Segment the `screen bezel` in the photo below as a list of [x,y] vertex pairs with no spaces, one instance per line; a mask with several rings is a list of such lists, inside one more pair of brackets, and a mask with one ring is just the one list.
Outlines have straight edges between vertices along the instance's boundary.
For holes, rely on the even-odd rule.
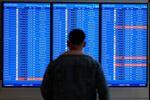
[[[37,86],[20,86],[22,85],[16,86],[6,86],[4,83],[4,71],[3,73],[4,69],[4,63],[3,65],[4,61],[3,63],[4,54],[3,51],[4,53],[4,4],[7,3],[13,3],[11,4],[15,3],[13,4],[17,3],[21,3],[20,4],[24,3],[35,4],[42,4],[40,3],[46,4],[50,4],[50,10],[51,10],[52,6],[51,8],[51,3],[49,2],[24,2],[26,1],[18,2],[19,1],[15,2],[6,1],[2,2],[1,6],[2,5],[1,7],[2,9],[2,15],[1,13],[2,20],[2,24],[1,22],[2,28],[2,87],[7,88],[39,88],[40,86],[41,85]],[[50,34],[49,32],[50,36],[50,63],[51,61],[51,32],[52,34],[51,27],[53,25],[50,24]],[[50,19],[50,23],[51,23],[51,17]],[[50,11],[50,15],[51,15],[51,11]]]
[[[99,9],[99,14],[100,14],[100,3],[94,2],[91,3],[91,2],[54,2],[54,3],[52,3],[52,9],[53,9],[55,4],[97,4],[99,6],[98,10]],[[100,43],[101,41],[100,40],[101,38],[100,38],[100,27],[98,27],[99,28],[99,32],[98,35],[99,35],[98,42],[99,42],[98,49],[99,49],[98,55],[99,57],[98,57],[98,61],[100,61],[100,54],[102,54],[100,53]],[[52,39],[52,42],[51,43],[52,43],[52,47],[51,48],[52,48],[51,51],[52,51],[52,56],[51,59],[52,59],[52,61],[55,59],[53,58],[53,42],[54,42],[53,39]],[[52,16],[54,15],[53,10],[52,10]],[[51,36],[52,36],[52,38],[53,38],[53,35],[54,33],[52,32],[52,35]],[[100,22],[100,16],[99,16],[99,22]],[[52,30],[53,30],[53,26],[52,26]],[[53,17],[52,17],[52,20],[53,20]],[[99,26],[101,26],[99,25]]]
[[[133,3],[135,2],[131,3],[122,3],[118,2],[120,3],[116,2],[118,3],[114,2],[112,2],[108,3],[110,2],[101,3],[93,2],[95,3],[91,2],[93,3],[85,2],[54,2],[53,4],[52,2],[52,7],[53,9],[53,5],[56,4],[99,4],[99,61],[101,64],[101,54],[102,56],[101,51],[101,39],[102,35],[101,37],[102,32],[101,28],[102,30],[102,22],[101,24],[102,18],[102,4],[130,4],[128,5],[132,4],[130,5],[135,4],[140,4],[138,5],[143,4],[145,4],[147,6],[146,10],[147,8],[147,50],[148,48],[147,53],[147,66],[146,73],[147,71],[146,76],[146,81],[145,86],[132,86],[134,85],[130,86],[121,86],[117,85],[119,86],[115,86],[111,85],[113,86],[107,86],[110,87],[147,87],[148,85],[148,76],[149,62],[148,63],[149,59],[149,51],[148,53],[149,49],[149,44],[148,46],[149,41],[148,43],[149,38],[148,29],[149,31],[148,25],[148,3]],[[53,42],[51,42],[52,44],[53,46]],[[51,54],[53,55],[53,53]],[[52,57],[53,60],[53,56]]]
[[[148,3],[115,3],[115,2],[114,3],[101,3],[100,7],[101,6],[100,8],[101,8],[101,14],[100,15],[101,15],[101,19],[100,20],[102,21],[102,6],[103,4],[115,4],[115,5],[119,5],[119,4],[125,4],[125,5],[127,4],[128,5],[136,4],[136,5],[145,4],[147,6],[147,68],[146,68],[146,83],[145,83],[145,86],[109,86],[109,87],[117,87],[117,88],[120,88],[120,87],[141,87],[142,88],[142,87],[148,87],[148,83],[149,81],[148,81],[148,78],[149,76],[148,75],[149,75],[148,69],[149,70],[149,47],[150,47],[149,45],[149,38],[150,38],[148,31],[149,32],[149,25],[148,25],[149,20],[148,20],[148,15],[150,14],[148,13]],[[102,22],[100,26],[101,26],[101,28],[100,29],[102,29]],[[102,30],[100,31],[102,35]],[[102,52],[101,52],[101,55],[102,55]],[[101,62],[101,59],[100,59],[100,62]],[[103,48],[101,47],[101,48]],[[100,58],[102,58],[100,57]],[[100,35],[101,36],[101,35]],[[102,45],[101,46],[102,46]]]
[[2,12],[1,16],[2,20],[1,26],[2,24],[2,65],[1,63],[2,67],[2,87],[7,88],[38,88],[41,86],[5,86],[3,83],[3,72],[4,68],[3,63],[3,55],[4,57],[3,52],[3,33],[4,35],[3,28],[4,21],[3,16],[4,15],[3,12],[4,14],[3,7],[4,3],[49,3],[50,5],[50,11],[51,9],[50,14],[51,15],[50,18],[51,16],[50,23],[51,23],[50,28],[50,61],[52,61],[53,55],[53,45],[52,47],[53,41],[53,4],[57,4],[61,3],[68,4],[68,3],[73,4],[99,4],[99,62],[101,62],[101,30],[102,24],[101,26],[102,11],[101,13],[102,8],[102,4],[146,4],[147,6],[147,28],[148,26],[147,33],[147,49],[148,47],[147,54],[147,66],[148,64],[146,71],[147,69],[146,73],[147,71],[146,75],[147,75],[146,85],[144,86],[108,86],[111,87],[123,88],[126,87],[124,88],[129,87],[148,87],[149,81],[148,82],[149,72],[149,46],[150,46],[149,41],[150,36],[148,32],[149,32],[149,19],[148,21],[149,17],[149,12],[148,7],[149,9],[148,3],[136,3],[132,2],[134,3],[116,2],[103,2],[105,3],[101,2],[43,2],[27,1],[3,1],[1,5]]

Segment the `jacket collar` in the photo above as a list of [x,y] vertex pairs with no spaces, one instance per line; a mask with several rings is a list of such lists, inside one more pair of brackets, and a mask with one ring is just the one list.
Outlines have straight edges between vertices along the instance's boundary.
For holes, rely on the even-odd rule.
[[63,56],[64,55],[84,55],[83,51],[71,50],[69,50],[65,52],[61,55]]

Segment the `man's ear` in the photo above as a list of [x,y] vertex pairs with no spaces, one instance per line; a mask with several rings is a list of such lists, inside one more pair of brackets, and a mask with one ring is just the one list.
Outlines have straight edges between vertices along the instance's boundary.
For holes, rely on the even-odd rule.
[[70,43],[71,42],[67,41],[67,47],[70,47]]
[[84,40],[83,45],[84,48],[86,46],[86,42]]

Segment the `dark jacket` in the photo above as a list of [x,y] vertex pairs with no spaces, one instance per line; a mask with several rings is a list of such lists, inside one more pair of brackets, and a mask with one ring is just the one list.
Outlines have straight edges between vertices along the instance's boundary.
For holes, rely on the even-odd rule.
[[98,91],[99,99],[100,100],[108,100],[108,91],[107,86],[102,69],[98,63],[91,57],[87,55],[81,54],[64,54],[56,59],[56,60],[50,63],[45,73],[43,81],[41,87],[41,93],[44,99],[45,100],[97,100],[97,95],[96,95]]

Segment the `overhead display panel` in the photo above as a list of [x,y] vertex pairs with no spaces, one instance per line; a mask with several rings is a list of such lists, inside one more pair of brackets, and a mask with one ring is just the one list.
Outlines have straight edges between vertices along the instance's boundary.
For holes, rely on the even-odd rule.
[[147,84],[147,71],[148,63],[147,65],[148,47],[148,42],[147,21],[147,4],[102,4],[102,25],[101,23],[102,28],[101,33],[102,33],[101,42],[102,42],[101,47],[102,52],[101,53],[101,63],[105,73],[109,86],[146,86]]
[[45,70],[47,66],[50,61],[50,4],[48,3],[4,3],[3,6],[3,19],[4,17],[3,24],[3,75],[3,85],[6,86],[40,86]]
[[68,50],[67,45],[67,37],[69,32],[73,29],[77,28],[83,30],[86,34],[86,46],[84,50],[85,53],[90,55],[95,59],[98,61],[99,59],[99,4],[81,4],[65,3],[60,3],[58,4],[53,4],[53,59],[55,59],[64,52]]

